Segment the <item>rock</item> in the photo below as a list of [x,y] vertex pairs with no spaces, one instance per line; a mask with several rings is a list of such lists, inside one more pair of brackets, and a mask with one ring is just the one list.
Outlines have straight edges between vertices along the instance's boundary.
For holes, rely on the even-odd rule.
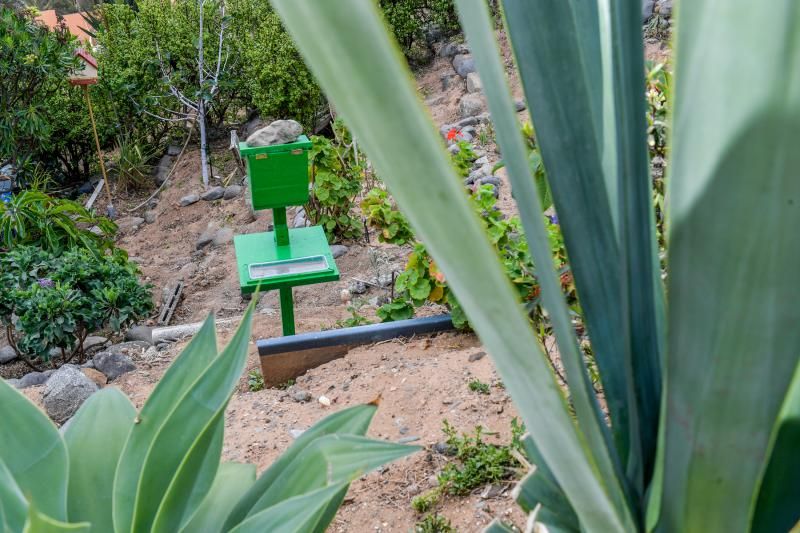
[[464,135],[470,135],[468,136],[473,137],[477,136],[477,131],[475,127],[473,126],[467,126],[463,128],[462,127],[461,134]]
[[157,185],[162,185],[167,178],[169,174],[172,167],[174,161],[174,157],[168,153],[160,159],[158,164],[155,169],[155,180]]
[[153,344],[152,328],[144,325],[137,325],[127,330],[124,337],[126,341],[130,342],[134,341],[138,341],[150,344]]
[[194,277],[197,272],[198,267],[195,263],[191,262],[186,264],[180,269],[179,273],[179,277],[183,280],[188,280]]
[[362,281],[358,280],[353,280],[349,286],[349,292],[352,294],[360,295],[364,294],[368,292],[368,288],[367,284]]
[[673,0],[660,0],[658,7],[658,11],[660,15],[664,18],[671,18],[673,9]]
[[77,367],[73,365],[64,365],[53,374],[47,382],[42,399],[45,411],[56,423],[62,424],[72,417],[86,399],[99,389],[97,384],[88,377]]
[[479,76],[476,72],[470,72],[466,78],[466,82],[467,92],[470,93],[483,92],[482,83]]
[[452,126],[458,129],[462,129],[469,126],[474,126],[479,125],[480,121],[479,117],[475,116],[470,116],[461,119]]
[[489,163],[488,157],[484,155],[480,157],[473,162],[473,165],[478,168],[483,166],[484,165]]
[[144,341],[129,341],[111,345],[104,350],[105,352],[116,353],[125,355],[129,355],[133,354],[140,355],[153,345],[151,343]]
[[461,82],[461,78],[455,73],[447,73],[440,76],[441,86],[443,91],[447,91],[452,87]]
[[181,152],[181,146],[177,145],[172,145],[168,146],[166,154],[170,156],[178,156]]
[[330,248],[332,256],[335,259],[341,257],[347,253],[349,247],[342,245],[331,245]]
[[81,365],[81,368],[94,369],[94,363],[92,359],[89,359]]
[[255,132],[267,126],[263,119],[259,116],[255,116],[247,121],[244,125],[241,132],[241,138],[247,138]]
[[519,112],[523,111],[528,108],[527,107],[526,102],[522,99],[519,99],[515,100],[515,108],[517,112]]
[[102,372],[107,377],[110,382],[123,375],[136,369],[134,364],[130,357],[121,353],[107,351],[103,351],[94,356],[93,361],[96,369]]
[[653,15],[655,4],[655,0],[643,0],[642,17],[643,22],[645,22]]
[[11,378],[13,379],[6,379],[5,382],[10,386],[20,389],[23,388],[19,385],[20,383],[20,379],[15,379]]
[[473,134],[468,131],[461,130],[463,131],[459,132],[458,140],[462,140],[468,142],[472,142],[474,138]]
[[311,401],[312,397],[311,393],[307,391],[303,390],[297,390],[290,395],[294,401],[300,403],[305,403]]
[[302,127],[298,122],[291,120],[277,120],[266,127],[258,130],[248,137],[246,142],[249,147],[258,147],[285,144],[293,142],[302,134]]
[[293,439],[296,439],[300,437],[305,431],[306,430],[300,429],[291,429],[290,428],[289,433]]
[[456,452],[455,448],[445,443],[435,443],[432,448],[434,452],[447,456],[453,456]]
[[222,228],[217,231],[212,241],[215,246],[223,245],[233,241],[234,233],[233,229],[229,228]]
[[461,99],[459,103],[459,114],[462,118],[473,117],[480,114],[486,110],[486,103],[480,94],[474,93],[472,94],[465,94]]
[[502,183],[501,179],[496,176],[488,176],[478,180],[478,185],[492,185],[495,187],[500,187]]
[[216,186],[209,189],[200,196],[201,199],[207,201],[212,201],[220,199],[224,196],[225,188],[220,186]]
[[455,143],[448,147],[448,152],[453,155],[459,152],[460,152],[460,148],[457,143],[456,145]]
[[444,103],[445,103],[446,99],[445,95],[441,94],[437,96],[425,100],[425,105],[429,107],[440,105]]
[[5,346],[2,348],[0,348],[0,364],[4,364],[8,363],[17,359],[17,354],[11,346]]
[[219,230],[215,227],[208,227],[198,238],[195,246],[197,251],[212,243],[216,235]]
[[298,208],[293,219],[292,227],[297,228],[306,227],[308,224],[307,216],[303,208]]
[[117,219],[116,223],[118,227],[118,231],[122,234],[130,234],[135,232],[144,221],[144,219],[140,217],[132,216]]
[[107,383],[107,377],[101,372],[93,368],[86,367],[82,367],[81,370],[86,376],[90,379],[100,388],[104,387]]
[[45,383],[48,379],[50,375],[46,372],[30,372],[18,380],[17,388],[20,389],[28,388],[28,387],[41,385]]
[[453,67],[457,74],[462,78],[466,78],[469,73],[476,72],[475,62],[471,55],[465,54],[458,54],[453,59]]
[[493,484],[491,485],[487,485],[483,491],[480,495],[482,499],[490,499],[495,498],[500,496],[504,493],[506,489],[506,485],[497,485]]
[[104,346],[108,343],[108,339],[106,337],[98,336],[90,336],[85,339],[83,343],[83,347],[84,351],[87,351],[100,348]]
[[471,172],[465,182],[466,184],[470,184],[474,183],[487,176],[491,175],[491,166],[487,164]]
[[480,351],[469,355],[468,360],[470,362],[474,362],[478,361],[482,359],[486,356],[486,352],[482,351]]
[[157,218],[157,214],[154,210],[149,210],[145,212],[143,216],[145,223],[149,224],[153,224],[156,220]]
[[223,200],[230,200],[236,198],[241,195],[242,189],[241,185],[230,185],[224,189]]
[[453,57],[460,54],[469,54],[469,48],[465,44],[458,42],[451,42],[442,46],[438,53],[442,57],[452,58]]
[[190,194],[181,198],[179,202],[180,207],[185,207],[196,203],[200,200],[200,196],[197,194]]

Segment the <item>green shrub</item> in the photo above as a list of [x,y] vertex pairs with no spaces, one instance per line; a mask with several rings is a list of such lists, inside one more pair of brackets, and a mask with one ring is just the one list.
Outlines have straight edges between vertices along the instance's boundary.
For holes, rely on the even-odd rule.
[[0,379],[0,471],[4,531],[199,531],[208,532],[325,531],[345,496],[350,482],[384,464],[407,455],[418,448],[364,438],[377,407],[376,403],[357,406],[334,413],[307,430],[257,479],[255,465],[221,462],[227,407],[247,362],[253,304],[229,344],[221,353],[217,349],[213,321],[210,317],[158,383],[139,412],[118,388],[109,387],[95,394],[84,403],[62,432],[31,402],[18,391]]
[[83,342],[88,335],[108,327],[117,332],[122,328],[148,316],[153,307],[149,287],[141,285],[137,278],[137,268],[121,256],[98,256],[85,249],[75,248],[59,254],[52,254],[35,247],[22,246],[0,255],[0,321],[6,328],[9,342],[16,352],[31,364],[51,362],[53,349],[60,352],[59,365],[77,358],[80,363],[84,360]]
[[265,388],[265,383],[262,374],[257,370],[253,370],[248,373],[248,390],[251,392],[259,392]]
[[318,136],[312,136],[313,146],[309,155],[309,170],[312,187],[309,202],[305,207],[306,213],[313,224],[322,226],[331,242],[343,239],[355,239],[363,234],[361,219],[353,214],[356,197],[360,194],[364,173],[364,169],[352,150],[352,138],[343,123],[338,119],[334,124],[335,139]]
[[445,35],[452,35],[459,30],[458,18],[452,0],[380,0],[379,4],[382,10],[386,21],[406,56],[413,61],[421,62],[430,58],[430,54],[424,52],[428,47],[424,30],[436,27]]
[[414,240],[414,234],[406,218],[390,200],[387,191],[376,188],[370,191],[361,203],[361,208],[368,224],[379,231],[378,236],[380,242],[402,245]]
[[416,533],[456,533],[456,529],[452,525],[449,519],[436,513],[426,515],[423,519],[416,524],[414,531]]
[[0,202],[0,249],[12,249],[17,246],[31,245],[56,254],[75,247],[81,247],[99,253],[113,249],[113,238],[116,232],[116,225],[109,219],[96,215],[79,204],[70,200],[54,198],[35,190],[27,190],[16,195],[7,203]]
[[468,387],[472,392],[476,392],[480,394],[484,394],[486,395],[490,394],[490,385],[477,379],[473,379],[468,383]]

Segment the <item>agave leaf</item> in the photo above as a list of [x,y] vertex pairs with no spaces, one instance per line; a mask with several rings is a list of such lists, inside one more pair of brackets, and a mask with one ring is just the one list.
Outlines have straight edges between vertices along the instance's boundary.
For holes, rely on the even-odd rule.
[[88,522],[76,523],[68,523],[56,520],[38,511],[32,503],[28,510],[28,515],[22,533],[88,533],[92,527]]
[[224,407],[196,439],[185,455],[168,488],[163,496],[152,527],[153,532],[174,532],[187,523],[191,517],[198,509],[212,485],[217,474],[220,462],[224,435]]
[[382,465],[417,451],[419,447],[400,445],[388,442],[373,440],[361,436],[332,434],[317,438],[300,453],[294,459],[265,491],[258,503],[258,512],[271,507],[285,500],[331,484],[346,483]]
[[534,398],[531,404],[519,404],[523,420],[530,431],[536,435],[543,454],[578,511],[582,524],[600,531],[634,530],[630,515],[615,504],[594,464],[586,456],[586,445],[577,432],[549,364],[529,326],[528,319],[464,193],[463,188],[446,155],[442,141],[423,108],[395,42],[391,43],[372,0],[341,0],[334,3],[305,0],[276,0],[272,1],[305,58],[391,190],[416,231],[446,275],[448,282],[494,359],[499,373],[514,398]]
[[283,501],[251,516],[232,530],[230,533],[262,533],[267,531],[271,533],[303,533],[315,530],[319,527],[321,515],[332,500],[336,498],[339,493],[347,488],[347,483],[338,483],[309,492]]
[[72,419],[64,433],[69,459],[69,481],[67,494],[68,506],[68,517],[71,522],[89,522],[96,531],[113,531],[112,508],[113,481],[119,458],[133,424],[137,412],[128,398],[116,388],[108,387],[91,396],[81,407]]
[[510,528],[498,519],[494,519],[483,531],[486,533],[514,533],[515,529]]
[[0,528],[3,531],[20,531],[23,527],[25,523],[28,509],[28,504],[22,491],[14,479],[10,471],[0,458]]
[[213,317],[209,316],[205,323],[161,379],[141,410],[135,429],[131,434],[121,455],[121,460],[115,476],[113,499],[113,511],[115,531],[130,531],[133,517],[133,508],[142,468],[151,445],[168,416],[176,408],[176,403],[207,368],[217,355],[216,339]]
[[377,403],[371,403],[345,409],[332,414],[317,423],[301,435],[258,479],[234,508],[225,523],[225,530],[230,529],[241,522],[247,517],[266,508],[267,504],[263,499],[266,491],[289,466],[295,458],[312,443],[322,436],[333,434],[343,434],[364,435],[377,409]]
[[[506,77],[494,33],[494,25],[486,2],[482,0],[458,0],[457,4],[463,27],[468,37],[483,83],[496,131],[498,141],[508,165],[509,176],[536,269],[537,279],[542,289],[543,305],[548,312],[558,342],[561,359],[565,367],[570,388],[570,394],[584,438],[590,443],[588,447],[593,459],[620,507],[625,507],[624,479],[620,461],[611,442],[610,435],[597,401],[574,330],[568,308],[562,293],[560,280],[552,264],[552,253],[547,231],[544,225],[539,187],[529,164]],[[521,404],[531,403],[533,398],[515,398]]]
[[[653,451],[658,422],[660,329],[654,300],[663,299],[654,277],[655,257],[649,220],[649,196],[643,207],[635,203],[650,186],[646,155],[641,44],[628,24],[632,12],[641,8],[631,1],[609,2],[561,2],[508,0],[505,4],[509,32],[536,130],[569,256],[571,266],[603,385],[619,455],[625,459],[636,488],[642,491],[643,475],[650,467],[653,458],[643,456],[643,450]],[[626,273],[636,271],[630,283]],[[633,384],[641,380],[644,388]]]
[[5,465],[26,498],[34,503],[40,511],[59,520],[67,519],[67,477],[68,461],[65,443],[53,422],[21,393],[0,378],[0,459]]
[[[763,3],[735,0],[721,3],[705,0],[681,3],[679,14],[673,141],[670,179],[669,338],[664,484],[660,526],[673,531],[740,531],[749,523],[753,499],[769,455],[774,428],[800,357],[799,307],[800,283],[797,274],[800,254],[795,228],[800,227],[800,152],[795,145],[800,131],[800,70],[796,69],[800,55],[800,4],[791,0],[774,1],[767,9]],[[747,83],[728,83],[734,65],[737,78]]]
[[800,521],[800,448],[800,365],[799,365],[789,392],[783,406],[781,414],[776,424],[776,430],[769,460],[758,494],[751,527],[753,531],[787,531]]
[[219,467],[216,477],[203,502],[199,505],[198,510],[181,531],[188,533],[195,533],[206,532],[211,533],[223,531],[223,524],[236,503],[240,500],[255,482],[256,478],[256,470],[255,465],[235,463],[223,463]]
[[[149,531],[157,520],[174,521],[174,529],[178,528],[186,512],[187,518],[192,510],[184,507],[192,497],[192,490],[185,490],[200,480],[206,480],[209,486],[213,479],[200,470],[181,469],[185,461],[193,465],[201,464],[205,467],[213,466],[214,473],[218,464],[196,463],[196,453],[205,458],[202,446],[212,446],[214,438],[204,438],[221,417],[244,369],[247,358],[254,304],[251,303],[230,343],[187,390],[183,396],[176,398],[174,409],[165,417],[161,426],[154,434],[137,484],[132,526],[133,531]],[[161,504],[173,483],[182,491],[169,492],[172,508],[164,508],[168,516],[160,515]],[[151,428],[135,424],[129,442],[138,431],[150,432]],[[174,513],[170,509],[181,509]]]

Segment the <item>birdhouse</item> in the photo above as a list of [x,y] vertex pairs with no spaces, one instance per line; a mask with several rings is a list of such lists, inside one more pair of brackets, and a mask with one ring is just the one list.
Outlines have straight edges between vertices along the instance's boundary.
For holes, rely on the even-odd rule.
[[97,83],[98,77],[98,71],[96,59],[84,49],[81,48],[75,51],[75,55],[80,59],[80,66],[70,75],[69,80],[72,85],[89,85]]

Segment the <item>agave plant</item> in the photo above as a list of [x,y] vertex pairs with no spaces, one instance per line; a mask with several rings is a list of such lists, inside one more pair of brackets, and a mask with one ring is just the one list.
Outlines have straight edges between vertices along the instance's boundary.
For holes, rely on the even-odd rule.
[[37,407],[0,379],[0,530],[7,532],[45,533],[93,531],[102,532],[324,532],[344,498],[351,480],[379,466],[412,452],[417,448],[364,438],[377,405],[356,406],[331,415],[301,435],[281,457],[257,479],[254,465],[221,462],[226,407],[247,361],[252,305],[228,346],[218,354],[213,322],[210,318],[168,370],[139,412],[119,390],[109,387],[91,396],[60,432]]
[[478,69],[533,259],[568,382],[568,393],[561,389],[447,159],[444,148],[372,0],[272,0],[308,63],[432,254],[490,353],[531,434],[525,442],[538,468],[518,486],[519,503],[554,531],[787,531],[800,519],[800,393],[798,309],[800,248],[795,232],[800,225],[800,151],[793,147],[800,132],[800,7],[791,0],[771,2],[692,0],[678,5],[677,48],[669,187],[668,276],[664,284],[656,250],[646,132],[643,43],[639,0],[503,0],[504,21],[540,146],[605,397],[603,409],[596,398],[549,255],[542,214],[486,0],[455,0]]

